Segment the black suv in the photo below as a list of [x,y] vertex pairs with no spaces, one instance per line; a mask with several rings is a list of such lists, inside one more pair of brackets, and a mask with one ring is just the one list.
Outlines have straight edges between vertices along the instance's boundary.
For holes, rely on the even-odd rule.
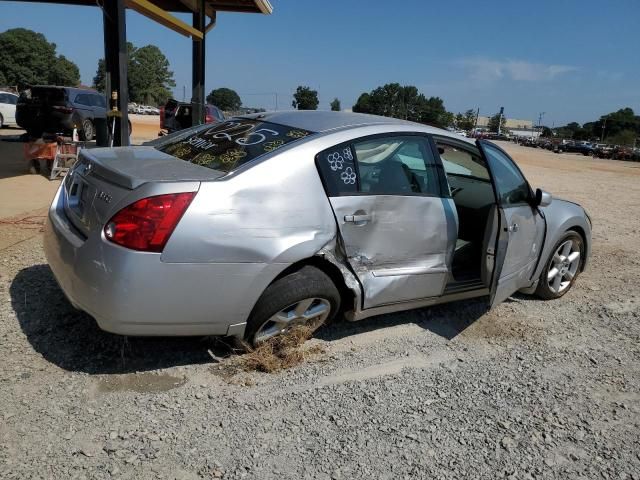
[[45,133],[71,133],[74,128],[78,129],[81,136],[84,140],[92,140],[95,135],[95,118],[106,119],[106,97],[94,90],[68,87],[48,86],[34,86],[21,93],[16,106],[16,121],[18,125],[26,130],[30,135],[38,137]]

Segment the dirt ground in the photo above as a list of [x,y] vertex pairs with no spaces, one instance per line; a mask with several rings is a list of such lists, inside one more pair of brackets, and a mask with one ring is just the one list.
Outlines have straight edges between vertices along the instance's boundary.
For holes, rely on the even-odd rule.
[[101,332],[90,318],[71,309],[56,285],[42,252],[40,224],[56,183],[1,171],[9,163],[0,151],[0,156],[0,269],[0,478],[310,478],[322,479],[381,478],[640,479],[640,164],[598,159],[504,144],[533,185],[582,204],[593,218],[593,251],[589,266],[572,291],[560,300],[546,302],[518,294],[488,313],[482,301],[475,300],[364,320],[353,324],[338,322],[320,331],[310,343],[325,349],[294,369],[274,374],[233,372],[218,357],[229,351],[215,339],[126,339]]

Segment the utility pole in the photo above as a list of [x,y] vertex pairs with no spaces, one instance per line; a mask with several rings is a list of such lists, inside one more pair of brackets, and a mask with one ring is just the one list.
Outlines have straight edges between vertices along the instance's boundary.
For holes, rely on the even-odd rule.
[[500,107],[499,119],[498,126],[498,135],[502,134],[501,133],[501,125],[503,116],[504,108],[505,107]]
[[539,137],[541,137],[542,131],[542,126],[541,121],[542,123],[542,117],[547,113],[545,112],[540,112],[539,115],[538,125],[539,133]]
[[477,133],[478,122],[479,116],[479,112],[480,110],[478,106],[476,113],[474,128],[474,134]]
[[602,127],[601,139],[601,143],[603,143],[604,139],[605,132],[606,126],[607,117],[605,115]]

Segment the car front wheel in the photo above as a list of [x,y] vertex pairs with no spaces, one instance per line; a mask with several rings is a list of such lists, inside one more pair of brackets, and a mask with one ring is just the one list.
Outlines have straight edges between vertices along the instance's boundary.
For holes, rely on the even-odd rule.
[[305,266],[277,280],[266,289],[257,302],[250,316],[245,333],[245,339],[250,345],[255,346],[278,335],[285,335],[294,328],[299,326],[309,328],[311,333],[334,318],[340,306],[340,294],[330,277],[316,267],[310,266]]
[[554,247],[553,253],[547,262],[541,274],[536,292],[539,297],[545,299],[554,299],[559,298],[568,292],[575,282],[580,272],[584,254],[584,243],[581,236],[577,233],[573,231],[568,231]]
[[94,140],[93,139],[95,135],[93,122],[89,119],[85,119],[82,123],[82,134],[83,140],[88,141]]

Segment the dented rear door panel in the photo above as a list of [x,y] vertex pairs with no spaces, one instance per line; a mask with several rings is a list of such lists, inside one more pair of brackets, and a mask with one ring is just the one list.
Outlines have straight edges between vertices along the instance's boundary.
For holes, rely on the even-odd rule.
[[356,195],[330,198],[349,263],[363,286],[363,309],[383,305],[442,295],[446,283],[457,232],[457,217],[451,200],[428,196]]

